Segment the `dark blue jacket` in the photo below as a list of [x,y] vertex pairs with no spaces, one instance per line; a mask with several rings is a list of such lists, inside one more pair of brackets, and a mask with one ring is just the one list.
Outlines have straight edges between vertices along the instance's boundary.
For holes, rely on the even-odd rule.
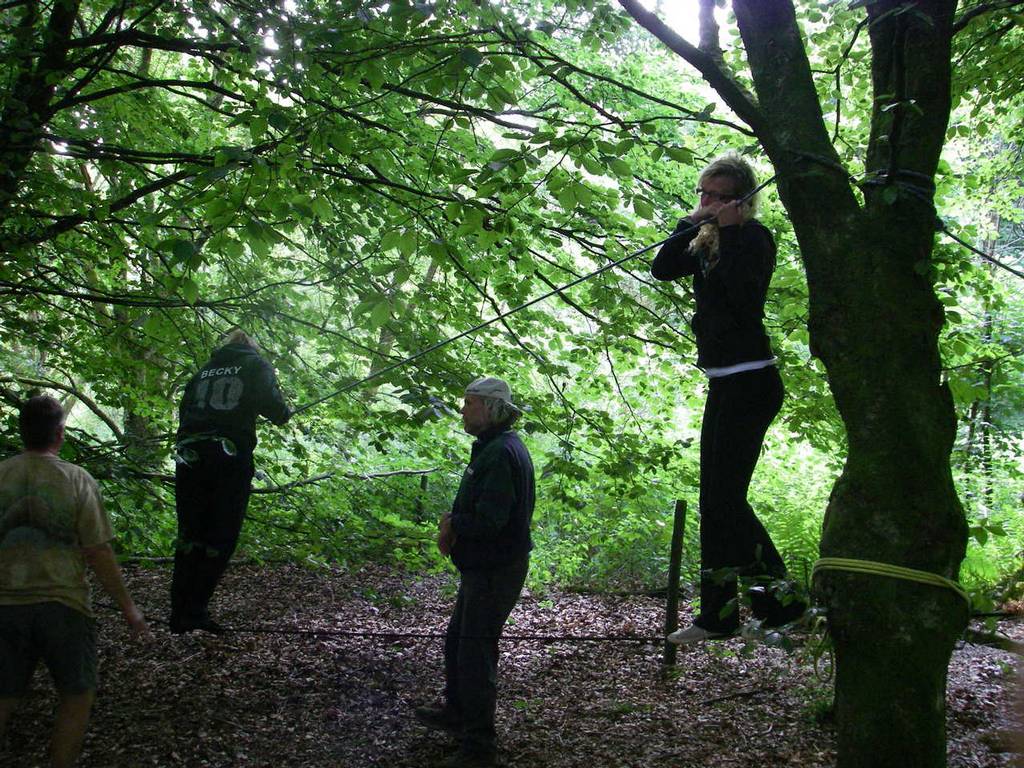
[[258,414],[279,425],[286,423],[290,416],[290,411],[281,393],[273,368],[251,347],[241,344],[229,344],[215,350],[211,357],[186,385],[179,411],[178,439],[207,435],[227,438],[234,442],[240,455],[251,455],[257,443],[255,424]]
[[527,556],[532,548],[530,530],[535,502],[534,470],[529,453],[516,433],[506,427],[497,427],[479,435],[471,448],[471,460],[463,475],[451,512],[452,528],[456,538],[452,553],[453,562],[460,571],[489,569],[505,566]]

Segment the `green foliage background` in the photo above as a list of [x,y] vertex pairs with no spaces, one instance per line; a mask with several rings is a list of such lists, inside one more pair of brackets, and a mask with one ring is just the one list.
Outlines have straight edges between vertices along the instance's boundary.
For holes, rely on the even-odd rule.
[[[696,176],[709,158],[737,147],[770,175],[748,131],[711,98],[710,91],[604,0],[398,1],[143,4],[51,1],[6,4],[0,12],[3,115],[0,348],[5,454],[18,450],[13,405],[31,389],[46,388],[66,399],[73,428],[65,455],[101,477],[124,554],[167,555],[174,537],[170,449],[180,388],[227,328],[239,324],[257,336],[296,406],[316,399],[665,236],[691,205]],[[469,449],[456,415],[463,385],[483,373],[505,376],[529,411],[521,426],[540,473],[533,580],[578,586],[659,585],[664,581],[674,499],[690,503],[685,564],[690,578],[697,572],[697,443],[705,380],[693,364],[689,287],[654,283],[640,258],[313,408],[283,430],[261,427],[257,489],[241,550],[250,557],[350,564],[379,559],[414,568],[444,567],[433,549],[434,522],[450,502]],[[945,239],[921,269],[931,276],[946,308],[945,361],[962,422],[954,463],[974,536],[961,578],[978,591],[1012,594],[1024,550],[1021,364],[1024,312],[1020,280]],[[808,349],[806,288],[796,243],[770,186],[759,214],[781,245],[768,318],[789,395],[755,477],[752,500],[798,577],[810,571],[828,493],[842,461],[845,438],[822,371]],[[975,19],[959,33],[955,115],[938,187],[939,214],[957,233],[1011,266],[1022,263],[1020,19]],[[809,50],[841,156],[856,170],[865,147],[871,96],[862,11],[824,2],[800,4]],[[76,22],[62,34],[53,20],[70,8]]]

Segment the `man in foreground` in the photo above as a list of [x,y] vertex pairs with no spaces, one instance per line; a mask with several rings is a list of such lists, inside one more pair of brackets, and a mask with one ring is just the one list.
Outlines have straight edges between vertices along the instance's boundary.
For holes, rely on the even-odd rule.
[[530,530],[535,499],[534,472],[530,454],[511,427],[522,412],[513,402],[508,383],[496,378],[479,378],[466,388],[462,414],[464,430],[476,438],[451,511],[440,520],[438,546],[443,555],[450,556],[460,572],[460,586],[445,640],[445,705],[418,708],[415,716],[427,726],[451,732],[460,737],[460,749],[444,765],[472,768],[495,765],[497,752],[495,723],[498,640],[525,582],[532,545]]
[[0,464],[0,740],[4,734],[8,719],[25,692],[40,659],[45,660],[59,696],[50,748],[51,767],[62,768],[73,765],[80,753],[97,686],[96,631],[85,574],[86,564],[121,610],[134,636],[149,636],[148,624],[128,593],[110,544],[113,534],[96,482],[86,471],[57,457],[64,438],[64,413],[59,403],[49,396],[32,397],[21,406],[19,421],[24,452]]

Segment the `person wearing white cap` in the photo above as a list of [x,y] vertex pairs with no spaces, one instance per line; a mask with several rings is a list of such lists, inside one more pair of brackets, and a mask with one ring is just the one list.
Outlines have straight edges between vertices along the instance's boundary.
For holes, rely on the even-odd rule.
[[530,528],[535,501],[534,468],[528,451],[512,427],[523,411],[512,400],[509,384],[500,379],[483,376],[466,387],[462,415],[464,431],[476,438],[451,511],[441,519],[437,544],[442,554],[451,557],[461,576],[455,607],[445,637],[445,703],[438,707],[418,707],[416,718],[429,727],[448,731],[460,737],[460,748],[444,765],[470,768],[495,765],[497,750],[495,724],[498,639],[525,583],[532,546]]

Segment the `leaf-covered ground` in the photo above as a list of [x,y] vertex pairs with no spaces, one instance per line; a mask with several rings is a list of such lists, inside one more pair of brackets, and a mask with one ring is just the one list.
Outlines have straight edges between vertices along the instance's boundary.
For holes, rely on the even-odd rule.
[[[100,609],[101,688],[81,765],[94,768],[116,766],[429,766],[454,747],[446,736],[425,731],[412,720],[412,707],[437,700],[442,686],[440,639],[238,632],[221,637],[196,634],[176,638],[157,622],[151,644],[132,643],[116,615]],[[574,768],[646,766],[833,766],[835,734],[825,717],[831,686],[818,680],[808,660],[763,645],[744,655],[740,639],[680,653],[676,674],[662,676],[660,644],[640,642],[548,642],[503,640],[498,713],[503,762],[508,766]],[[245,566],[230,569],[216,601],[217,616],[232,627],[384,633],[441,633],[452,602],[453,580],[446,575],[419,577],[373,569],[355,573],[316,572],[293,567]],[[964,645],[953,657],[949,688],[949,766],[1012,766],[1014,756],[1008,751],[1014,656],[988,648]],[[664,607],[654,598],[551,593],[543,596],[525,595],[514,612],[508,634],[658,636]],[[2,764],[14,768],[42,765],[54,698],[46,674],[40,672],[10,729]],[[162,618],[166,606],[169,569],[129,569],[130,588],[149,615]],[[1024,639],[1022,622],[1004,621],[1001,630]]]

